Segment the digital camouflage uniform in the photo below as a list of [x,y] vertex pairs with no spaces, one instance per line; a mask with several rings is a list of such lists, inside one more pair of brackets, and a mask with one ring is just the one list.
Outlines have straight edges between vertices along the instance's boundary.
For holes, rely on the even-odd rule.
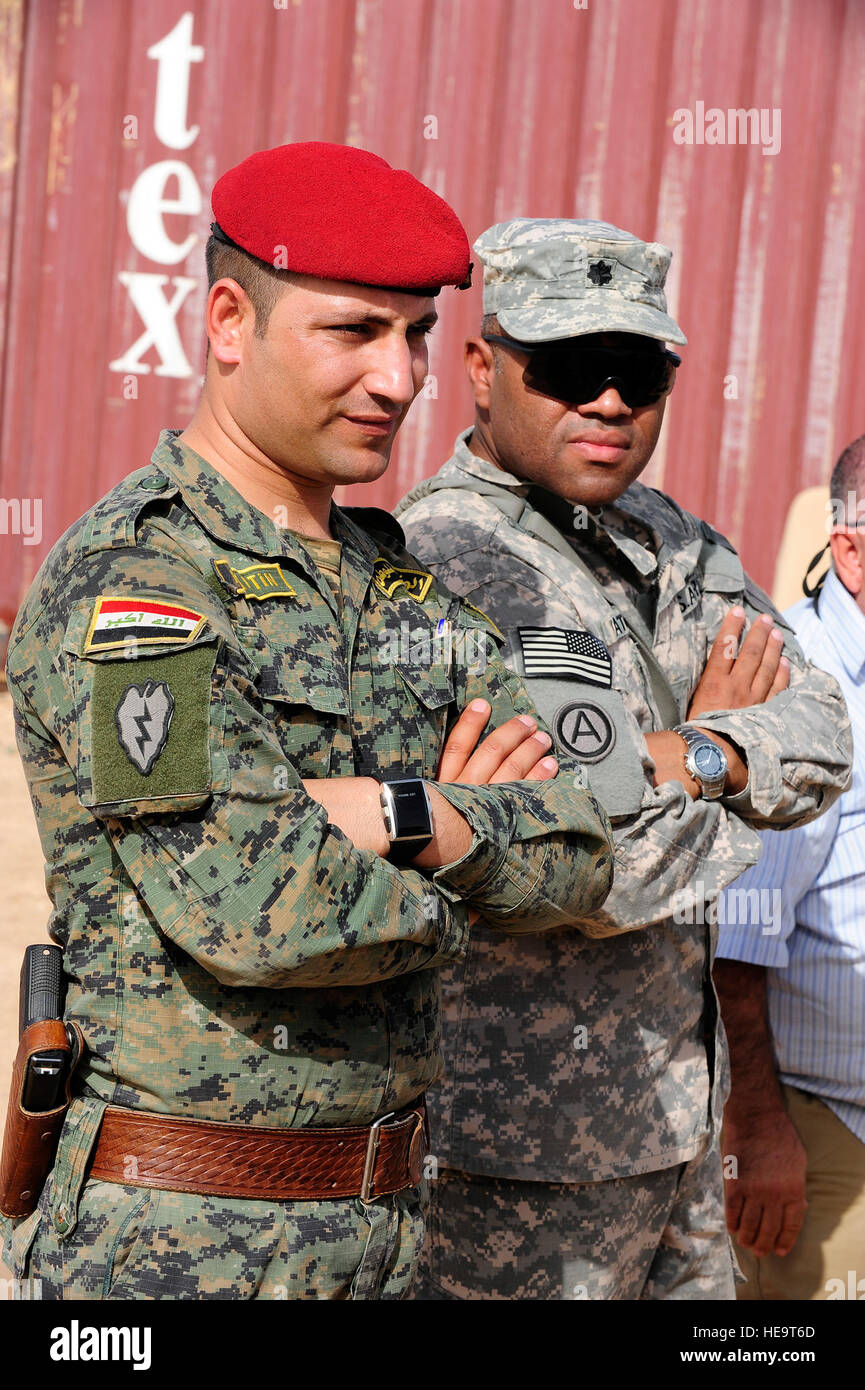
[[[489,698],[495,724],[530,708],[521,682],[502,665],[488,622],[426,576],[404,550],[398,526],[384,512],[331,510],[333,542],[302,542],[245,501],[210,465],[165,431],[149,465],[129,475],[60,539],[41,569],[15,622],[7,663],[18,737],[45,855],[53,937],[64,946],[68,1018],[80,1023],[89,1049],[55,1163],[34,1216],[15,1223],[11,1243],[16,1275],[41,1279],[43,1298],[403,1297],[423,1234],[423,1188],[372,1201],[284,1202],[207,1197],[85,1180],[105,1104],[252,1126],[362,1126],[419,1098],[440,1070],[438,966],[465,951],[469,902],[502,932],[562,928],[603,901],[611,873],[609,830],[576,760],[565,761],[554,781],[441,788],[474,829],[472,845],[461,861],[426,874],[357,849],[303,790],[300,778],[433,776],[449,726],[473,696]],[[443,620],[453,626],[452,662],[428,641]]]
[[[506,634],[505,661],[524,677],[533,702],[554,732],[557,754],[581,758],[593,790],[612,819],[616,850],[613,892],[583,930],[510,940],[479,927],[465,957],[443,973],[446,1080],[430,1096],[440,1177],[432,1186],[431,1234],[420,1292],[424,1298],[733,1297],[717,1139],[727,1087],[725,1046],[710,972],[717,931],[706,905],[760,855],[756,827],[802,824],[827,807],[848,782],[851,742],[845,706],[834,678],[807,664],[787,624],[747,575],[730,543],[663,494],[636,482],[617,501],[590,514],[472,454],[466,430],[449,462],[396,508],[411,549],[442,581],[487,613]],[[681,724],[723,618],[735,602],[749,615],[773,611],[792,664],[789,689],[765,705],[701,715],[695,723],[729,737],[747,756],[750,783],[740,795],[692,801],[678,780],[655,787],[645,734]],[[485,233],[475,247],[499,267],[512,223]],[[651,286],[662,247],[642,259],[629,246],[622,260]],[[537,297],[536,338],[546,332],[562,293]],[[532,287],[510,282],[512,310],[534,306]],[[511,322],[500,301],[495,309],[505,330],[527,340],[526,315]],[[531,274],[550,274],[535,224]],[[613,237],[596,254],[619,276]],[[598,310],[598,327],[615,322],[614,301]],[[581,260],[589,307],[598,300]]]

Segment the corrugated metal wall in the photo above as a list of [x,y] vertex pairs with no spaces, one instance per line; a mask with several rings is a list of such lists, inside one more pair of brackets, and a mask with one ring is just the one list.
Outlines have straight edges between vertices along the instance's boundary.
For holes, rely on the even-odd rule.
[[[0,502],[0,616],[8,622],[46,549],[79,513],[123,474],[147,461],[161,426],[185,424],[193,409],[203,364],[204,247],[212,182],[253,149],[292,140],[324,139],[366,146],[429,183],[456,207],[473,238],[490,222],[515,215],[600,217],[672,246],[671,307],[691,339],[659,451],[647,476],[732,535],[757,579],[768,585],[787,504],[798,488],[823,480],[839,448],[865,428],[862,374],[865,345],[865,185],[862,138],[865,117],[865,2],[857,0],[193,0],[0,0],[0,340],[3,346]],[[443,293],[431,355],[438,395],[414,403],[388,475],[362,500],[387,505],[442,462],[470,415],[460,345],[480,314],[480,290]],[[766,112],[752,143],[714,143],[733,107]],[[687,132],[683,110],[692,113],[694,143],[678,143]],[[159,196],[176,201],[177,210],[157,216]],[[135,346],[151,324],[156,341]]]

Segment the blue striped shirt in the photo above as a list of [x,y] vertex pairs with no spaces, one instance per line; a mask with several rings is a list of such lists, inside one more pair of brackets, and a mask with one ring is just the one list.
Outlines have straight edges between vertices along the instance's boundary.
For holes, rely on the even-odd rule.
[[722,894],[718,904],[719,956],[766,966],[769,1017],[782,1081],[821,1097],[858,1138],[865,1142],[865,615],[831,570],[816,608],[812,599],[799,602],[786,613],[808,659],[837,678],[848,705],[854,736],[853,784],[824,816],[807,825],[785,831],[762,831],[764,850],[761,859]]

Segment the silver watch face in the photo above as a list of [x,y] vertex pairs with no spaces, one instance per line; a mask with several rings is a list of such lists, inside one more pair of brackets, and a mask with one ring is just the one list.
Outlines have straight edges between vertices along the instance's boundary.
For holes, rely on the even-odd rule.
[[697,772],[701,778],[710,781],[714,780],[726,773],[728,765],[724,752],[713,742],[707,741],[692,751],[693,762]]

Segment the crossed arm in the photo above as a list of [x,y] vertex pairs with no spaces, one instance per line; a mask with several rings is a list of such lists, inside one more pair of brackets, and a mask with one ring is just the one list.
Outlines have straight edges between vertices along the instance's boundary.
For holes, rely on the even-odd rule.
[[[439,763],[437,782],[443,784],[458,782],[477,786],[518,780],[549,781],[559,771],[556,758],[545,755],[552,742],[548,734],[538,730],[537,722],[529,715],[516,715],[479,742],[492,710],[484,699],[474,699],[463,712],[448,737]],[[339,827],[353,842],[356,847],[387,857],[389,845],[379,800],[379,783],[372,777],[305,780],[303,784],[307,794],[327,811],[329,821]],[[432,813],[433,840],[411,863],[419,869],[434,869],[461,859],[472,843],[472,830],[467,820],[437,789],[436,781],[427,783]]]
[[[711,649],[703,674],[692,697],[687,716],[689,722],[699,722],[699,714],[714,710],[736,709],[764,703],[788,687],[790,673],[790,660],[783,655],[783,633],[774,624],[774,617],[766,612],[754,621],[739,650],[739,643],[746,621],[745,609],[736,605],[726,616]],[[646,734],[646,742],[655,765],[654,786],[678,779],[693,800],[700,796],[700,788],[685,769],[682,738],[671,729]],[[747,765],[738,748],[730,740],[708,728],[702,731],[724,750],[729,766],[725,791],[730,796],[744,791],[748,781]]]

